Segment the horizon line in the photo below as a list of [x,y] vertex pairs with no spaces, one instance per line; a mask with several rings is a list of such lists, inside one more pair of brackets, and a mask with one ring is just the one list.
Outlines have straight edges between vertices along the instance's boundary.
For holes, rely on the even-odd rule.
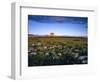
[[75,35],[53,35],[45,34],[41,35],[37,34],[29,34],[27,35],[39,36],[63,36],[76,37],[89,37],[87,36]]

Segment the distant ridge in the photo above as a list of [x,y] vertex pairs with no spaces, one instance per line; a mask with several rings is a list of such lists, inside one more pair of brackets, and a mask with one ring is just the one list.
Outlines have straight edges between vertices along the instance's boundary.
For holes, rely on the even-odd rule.
[[60,35],[56,36],[58,35],[53,36],[45,35],[38,35],[32,34],[28,34],[28,37],[63,37],[61,38],[65,37],[74,38],[72,37],[76,38],[74,37],[79,38],[87,38],[87,36],[70,36],[64,35]]
[[28,34],[28,37],[40,37],[49,36],[47,35],[38,35],[32,34]]

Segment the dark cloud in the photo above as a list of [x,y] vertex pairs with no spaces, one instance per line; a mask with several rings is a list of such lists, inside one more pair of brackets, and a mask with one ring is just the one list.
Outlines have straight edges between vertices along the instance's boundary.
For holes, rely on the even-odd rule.
[[48,16],[34,15],[28,15],[28,20],[30,20],[42,23],[67,23],[80,24],[87,24],[88,20],[88,18],[86,17],[76,17],[62,16]]

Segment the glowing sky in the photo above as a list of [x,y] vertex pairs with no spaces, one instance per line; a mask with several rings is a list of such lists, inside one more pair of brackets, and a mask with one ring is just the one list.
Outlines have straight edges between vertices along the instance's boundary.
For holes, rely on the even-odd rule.
[[87,36],[88,21],[88,18],[86,17],[75,17],[61,16],[48,16],[34,15],[28,15],[28,28],[29,34],[42,35],[46,35],[52,32],[56,34],[54,35],[59,35],[74,36]]

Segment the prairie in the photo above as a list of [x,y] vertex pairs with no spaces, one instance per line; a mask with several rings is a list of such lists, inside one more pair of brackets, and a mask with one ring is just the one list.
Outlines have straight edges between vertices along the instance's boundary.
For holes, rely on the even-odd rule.
[[57,65],[70,65],[74,64],[72,65],[77,64],[87,64],[88,62],[88,41],[87,37],[77,37],[71,36],[73,37],[65,36],[29,36],[28,39],[28,66],[42,66]]

